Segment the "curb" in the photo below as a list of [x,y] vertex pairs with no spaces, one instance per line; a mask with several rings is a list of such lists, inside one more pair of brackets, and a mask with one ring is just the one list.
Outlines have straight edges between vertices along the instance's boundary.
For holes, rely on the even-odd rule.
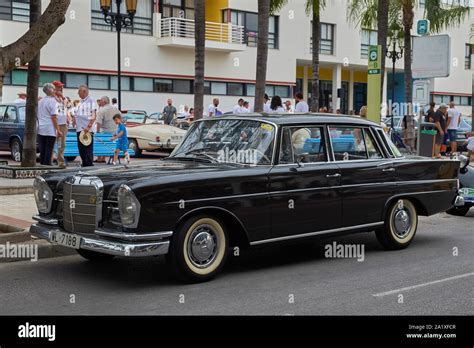
[[33,187],[31,186],[18,186],[16,187],[0,187],[0,195],[8,195],[27,194],[33,194],[34,192]]
[[[38,260],[42,259],[67,256],[76,255],[76,250],[57,245],[54,245],[44,240],[31,240],[27,242],[18,243],[16,244],[23,245],[37,245],[37,256]],[[0,258],[0,264],[5,263],[11,262],[30,261],[29,259],[21,258]],[[11,245],[15,245],[15,243],[11,243]]]

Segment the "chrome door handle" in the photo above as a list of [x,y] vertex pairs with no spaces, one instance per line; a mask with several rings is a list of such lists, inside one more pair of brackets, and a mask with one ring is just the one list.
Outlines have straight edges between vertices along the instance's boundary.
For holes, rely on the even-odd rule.
[[341,177],[341,174],[337,173],[335,174],[330,174],[326,175],[326,178],[337,178]]
[[385,168],[381,171],[386,172],[394,172],[395,170],[396,169],[392,167],[390,168]]

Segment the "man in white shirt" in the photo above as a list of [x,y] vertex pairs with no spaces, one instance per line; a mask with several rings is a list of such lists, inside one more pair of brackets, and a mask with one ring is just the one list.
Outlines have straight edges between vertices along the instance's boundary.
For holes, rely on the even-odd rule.
[[295,95],[296,105],[295,109],[295,113],[307,113],[309,112],[309,108],[308,104],[304,101],[302,93],[301,94],[300,92]]
[[67,99],[63,95],[63,88],[64,84],[60,81],[56,80],[52,82],[55,87],[55,97],[58,104],[58,113],[57,122],[62,135],[58,135],[56,140],[57,142],[58,151],[57,156],[58,166],[62,168],[66,168],[66,164],[64,154],[66,143],[66,138],[68,131],[69,118],[69,114],[67,108]]
[[244,99],[241,98],[238,100],[238,104],[234,106],[233,110],[233,114],[239,114],[247,112],[243,109],[245,109],[243,105],[244,105]]
[[117,110],[118,108],[118,103],[117,98],[113,97],[115,98],[112,98],[112,106],[116,108]]
[[17,93],[18,98],[13,102],[16,104],[26,104],[26,102],[27,94],[25,92],[21,91]]
[[[117,127],[113,119],[116,114],[121,114],[117,107],[110,104],[110,100],[108,96],[103,96],[100,100],[99,109],[97,112],[97,116],[96,123],[97,133],[101,133],[113,135],[116,131]],[[98,156],[96,162],[101,163],[105,163],[106,161],[105,156]]]
[[461,113],[455,108],[455,104],[452,100],[449,104],[447,124],[447,130],[451,148],[451,153],[457,152],[457,141],[456,143],[457,135],[457,130],[458,130],[461,119]]
[[40,150],[40,165],[51,165],[53,151],[56,140],[56,136],[63,136],[58,124],[58,104],[55,95],[55,86],[50,83],[46,83],[43,88],[43,91],[46,95],[46,97],[41,99],[38,105],[38,116],[37,114],[38,121],[37,138]]
[[[89,90],[87,85],[81,85],[78,90],[78,94],[81,99],[80,103],[77,108],[74,119],[74,124],[76,128],[78,143],[78,147],[83,167],[93,166],[93,128],[96,121],[97,104],[89,95]],[[90,145],[86,146],[80,142],[79,138],[82,131],[87,133],[90,132],[92,136],[92,141]]]
[[284,104],[284,105],[286,112],[290,113],[294,113],[295,110],[293,105],[292,104],[291,100],[286,100]]
[[268,113],[272,112],[271,108],[271,104],[269,96],[265,92],[264,99],[264,103],[263,112]]
[[219,109],[219,100],[218,98],[214,98],[213,101],[213,103],[209,105],[208,111],[208,115],[209,117],[218,116],[222,115],[222,113]]

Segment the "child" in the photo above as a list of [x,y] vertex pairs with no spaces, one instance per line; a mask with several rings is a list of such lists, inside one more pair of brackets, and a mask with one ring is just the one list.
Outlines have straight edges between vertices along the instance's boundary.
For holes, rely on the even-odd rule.
[[114,155],[113,165],[117,165],[118,158],[120,151],[123,151],[128,165],[130,162],[130,158],[128,152],[128,144],[127,131],[125,126],[122,122],[122,118],[121,114],[115,114],[113,117],[114,122],[118,127],[115,135],[113,135],[112,140],[113,142],[117,139],[115,152]]
[[464,144],[467,148],[468,149],[471,162],[474,162],[474,131],[472,132],[471,132],[470,136]]

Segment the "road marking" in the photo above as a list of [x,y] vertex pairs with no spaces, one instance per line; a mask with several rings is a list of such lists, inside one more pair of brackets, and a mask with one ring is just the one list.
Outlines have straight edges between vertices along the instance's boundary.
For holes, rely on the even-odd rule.
[[388,295],[390,295],[414,289],[431,285],[448,281],[467,277],[472,276],[474,276],[474,272],[470,272],[472,273],[468,273],[455,276],[438,280],[433,281],[425,283],[397,289],[384,292],[373,294],[374,297],[380,297]]

